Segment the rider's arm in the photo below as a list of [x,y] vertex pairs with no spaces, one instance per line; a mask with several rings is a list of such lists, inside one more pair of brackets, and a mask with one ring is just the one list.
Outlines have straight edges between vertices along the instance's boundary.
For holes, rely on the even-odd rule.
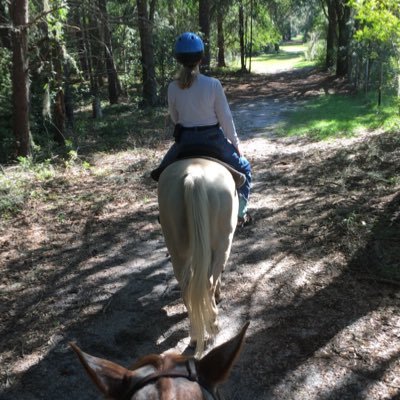
[[173,82],[171,82],[168,87],[168,111],[172,121],[175,125],[178,121],[178,114],[175,103],[173,94],[173,90],[172,88]]
[[240,153],[239,139],[237,135],[235,126],[229,105],[227,100],[223,89],[221,84],[219,80],[215,80],[215,110],[219,123],[223,130],[225,135],[231,142]]

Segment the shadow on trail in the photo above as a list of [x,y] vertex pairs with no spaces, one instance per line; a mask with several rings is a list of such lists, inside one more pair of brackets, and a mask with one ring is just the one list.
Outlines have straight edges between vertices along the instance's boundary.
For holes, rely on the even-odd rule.
[[[25,370],[19,380],[13,381],[16,377],[10,374],[8,386],[1,394],[2,399],[88,399],[98,398],[98,392],[92,387],[76,357],[67,345],[67,341],[75,341],[84,351],[119,362],[127,366],[140,356],[148,353],[165,351],[187,336],[186,312],[178,312],[169,317],[163,307],[181,302],[180,295],[166,251],[160,229],[154,229],[153,223],[156,219],[155,204],[140,212],[119,218],[101,218],[101,224],[95,214],[86,224],[79,243],[66,243],[51,249],[39,248],[26,255],[27,262],[17,260],[10,262],[7,268],[11,271],[18,269],[28,274],[47,252],[54,266],[45,277],[38,277],[36,286],[27,302],[25,297],[21,303],[12,305],[15,311],[1,328],[2,352],[12,352],[15,360],[22,356],[19,368]],[[39,360],[37,354],[49,347],[49,352]],[[44,335],[44,327],[49,327],[48,336]],[[14,331],[23,332],[19,337],[15,337]]]
[[326,94],[331,93],[351,93],[354,89],[344,80],[336,77],[330,73],[324,72],[312,67],[298,69],[271,74],[246,74],[242,76],[233,78],[224,76],[220,77],[225,89],[230,104],[239,108],[243,102],[253,102],[257,100],[274,100],[286,102],[303,100],[322,93]]
[[[234,309],[244,308],[244,318],[257,322],[256,329],[251,326],[240,360],[224,390],[228,399],[308,399],[304,391],[314,387],[324,387],[324,392],[313,398],[330,400],[339,399],[367,398],[365,388],[381,379],[389,366],[399,355],[394,349],[391,355],[372,365],[368,361],[368,355],[356,348],[352,359],[341,347],[341,337],[352,324],[365,320],[365,330],[359,334],[370,336],[381,329],[381,325],[370,327],[366,322],[370,313],[383,307],[398,307],[397,287],[366,274],[365,265],[366,254],[371,254],[371,248],[379,250],[374,256],[381,257],[383,250],[386,263],[400,259],[394,249],[400,249],[399,226],[400,194],[395,195],[393,187],[380,188],[377,181],[366,190],[365,173],[360,169],[343,177],[342,171],[357,162],[344,151],[323,158],[320,163],[310,162],[301,153],[284,155],[276,159],[263,159],[254,164],[255,196],[285,193],[277,209],[265,207],[255,211],[255,225],[237,233],[234,245],[234,256],[224,277],[224,290],[229,291],[229,285],[238,285],[259,265],[269,263],[260,273],[251,290],[244,292],[225,306]],[[32,353],[31,360],[20,360],[30,364],[19,381],[1,392],[2,399],[35,400],[51,398],[87,400],[99,397],[67,345],[68,341],[75,340],[84,351],[128,365],[140,355],[167,350],[187,335],[187,317],[183,311],[168,316],[163,307],[181,302],[171,267],[165,256],[165,248],[160,229],[150,223],[156,219],[156,205],[152,204],[143,210],[117,218],[112,216],[98,220],[95,214],[87,223],[79,245],[65,243],[54,248],[39,248],[26,255],[27,264],[22,260],[10,262],[7,269],[23,269],[27,274],[44,255],[51,257],[55,267],[44,277],[37,278],[42,286],[31,293],[31,301],[25,306],[16,307],[17,312],[2,329],[2,346],[9,346],[17,357]],[[328,256],[336,249],[343,250],[343,236],[348,233],[349,226],[343,223],[350,215],[374,214],[373,225],[366,231],[364,243],[353,252],[346,265]],[[51,321],[58,325],[55,337],[49,331],[48,344],[35,339],[35,332]],[[332,366],[339,365],[346,371],[341,379],[326,379]],[[374,161],[391,177],[393,164],[386,165],[378,156]],[[308,281],[298,282],[305,269],[312,268],[319,265]],[[26,334],[17,339],[12,336],[14,326],[26,326]],[[42,359],[35,358],[35,352],[52,342],[50,350]],[[387,198],[382,208],[374,207],[374,198]],[[302,159],[293,170],[288,167],[297,156]],[[372,257],[368,272],[377,265]],[[391,227],[390,241],[386,235],[388,223]],[[386,247],[376,246],[376,240],[384,241]],[[368,168],[374,166],[369,159]],[[254,246],[261,241],[264,246]]]
[[[400,196],[390,185],[382,189],[377,182],[359,190],[366,183],[350,174],[340,190],[336,185],[319,186],[319,178],[332,178],[345,168],[343,154],[339,151],[316,166],[305,162],[295,171],[285,170],[285,157],[281,156],[282,165],[275,168],[262,162],[254,166],[255,176],[265,174],[259,185],[255,184],[254,193],[292,192],[277,209],[262,208],[255,211],[255,225],[237,234],[235,248],[235,272],[240,274],[242,280],[251,273],[251,269],[270,260],[263,273],[259,275],[252,290],[235,300],[232,309],[241,308],[248,311],[246,318],[254,322],[255,333],[247,338],[239,371],[235,371],[232,382],[226,389],[227,398],[254,399],[359,399],[376,398],[368,392],[374,384],[379,387],[380,382],[387,379],[388,368],[395,364],[400,354],[396,332],[386,326],[385,317],[370,323],[369,316],[377,310],[387,310],[386,317],[398,315],[400,301],[398,297],[399,282],[381,278],[383,268],[400,272]],[[351,214],[360,214],[367,220],[368,213],[374,222],[370,229],[365,231],[361,246],[352,253],[346,265],[330,256],[337,250],[345,251],[346,225],[340,225]],[[382,349],[392,349],[378,358],[370,357],[374,351],[369,346],[367,339],[379,343]],[[253,241],[264,241],[265,245],[252,249]],[[307,280],[301,280],[307,268],[312,271]],[[400,388],[393,387],[393,399],[400,394]],[[374,202],[380,198],[384,207],[374,207]],[[381,170],[390,176],[393,171],[385,171],[383,161]],[[342,373],[332,376],[333,367]],[[359,324],[359,328],[352,330],[355,324]],[[359,170],[360,179],[365,174]],[[240,386],[239,379],[247,385]],[[342,193],[346,186],[348,194]]]

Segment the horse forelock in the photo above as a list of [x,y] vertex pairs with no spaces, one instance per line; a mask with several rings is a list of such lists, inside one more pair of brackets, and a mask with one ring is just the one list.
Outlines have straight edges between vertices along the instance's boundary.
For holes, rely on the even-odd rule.
[[160,355],[152,354],[144,357],[137,361],[131,368],[132,371],[140,370],[141,368],[152,367],[157,371],[153,372],[160,375],[158,379],[152,379],[142,388],[133,395],[132,400],[147,400],[151,399],[158,400],[197,400],[212,399],[206,392],[205,394],[197,381],[191,379],[184,372],[179,376],[168,375],[171,373],[179,373],[183,370],[186,371],[186,364],[190,357],[185,356],[174,353],[166,353]]
[[151,354],[141,358],[136,363],[132,365],[129,369],[133,371],[141,368],[145,366],[152,366],[158,371],[165,371],[170,369],[174,366],[178,364],[183,363],[187,361],[188,357],[179,354],[171,353],[168,353],[159,355],[155,354]]

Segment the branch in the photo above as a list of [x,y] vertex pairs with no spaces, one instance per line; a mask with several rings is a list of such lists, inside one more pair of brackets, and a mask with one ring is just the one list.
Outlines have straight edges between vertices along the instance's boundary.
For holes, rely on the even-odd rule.
[[324,0],[320,0],[322,9],[325,16],[329,21],[329,17],[324,5]]
[[62,6],[58,7],[57,7],[45,12],[43,12],[37,16],[31,21],[26,24],[17,26],[12,24],[0,24],[0,29],[7,29],[14,32],[26,29],[33,25],[34,25],[41,19],[54,12],[64,8],[66,8]]

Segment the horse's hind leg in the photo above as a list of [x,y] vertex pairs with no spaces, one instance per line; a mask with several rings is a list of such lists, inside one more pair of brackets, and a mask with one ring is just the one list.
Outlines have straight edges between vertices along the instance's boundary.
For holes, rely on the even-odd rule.
[[221,277],[219,277],[217,281],[216,287],[215,289],[214,298],[217,305],[221,302],[222,298],[221,297]]
[[212,265],[212,270],[211,268],[213,279],[213,293],[216,304],[220,303],[222,299],[221,276],[226,264],[229,257],[231,244],[229,240],[227,241],[221,241],[214,253],[214,257]]

